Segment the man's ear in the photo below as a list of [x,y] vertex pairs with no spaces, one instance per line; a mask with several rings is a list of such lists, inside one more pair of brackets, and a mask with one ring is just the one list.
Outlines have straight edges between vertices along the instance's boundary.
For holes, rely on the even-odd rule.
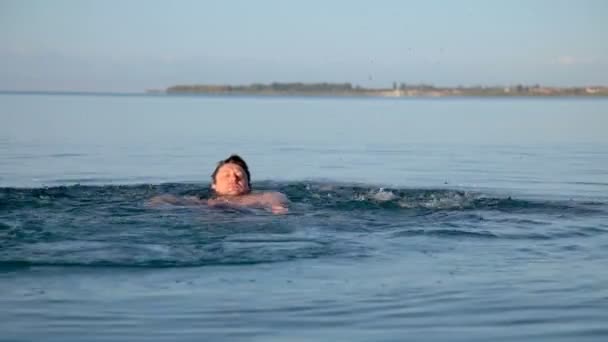
[[216,188],[216,186],[214,182],[213,184],[212,182],[211,189],[215,190]]

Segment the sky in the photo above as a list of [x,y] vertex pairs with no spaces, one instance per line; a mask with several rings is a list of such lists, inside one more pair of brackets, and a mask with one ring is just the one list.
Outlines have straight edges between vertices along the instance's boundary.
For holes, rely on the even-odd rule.
[[601,0],[421,1],[357,0],[257,1],[174,1],[0,0],[0,90],[138,92],[148,89],[161,89],[178,84],[240,84],[282,82],[347,82],[365,87],[391,87],[393,82],[413,84],[422,83],[447,86],[538,84],[552,86],[608,85],[608,1]]

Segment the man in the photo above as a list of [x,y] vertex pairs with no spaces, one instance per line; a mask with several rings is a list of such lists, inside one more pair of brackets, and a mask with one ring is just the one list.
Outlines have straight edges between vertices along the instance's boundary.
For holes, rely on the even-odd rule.
[[211,187],[217,196],[239,196],[246,195],[251,193],[250,173],[246,163],[240,156],[233,154],[226,159],[219,162],[211,176],[212,182]]
[[246,163],[239,155],[232,155],[220,162],[211,176],[212,180],[211,188],[215,193],[216,197],[208,200],[207,204],[211,206],[226,205],[232,206],[257,207],[268,209],[277,214],[282,214],[288,211],[287,206],[288,200],[284,194],[277,192],[269,192],[251,193],[250,173]]
[[287,207],[288,201],[284,194],[277,192],[268,192],[252,193],[251,189],[250,174],[247,164],[239,155],[231,155],[227,159],[220,161],[211,176],[212,180],[211,188],[214,192],[214,198],[206,200],[190,196],[184,197],[183,200],[179,200],[173,196],[165,195],[155,197],[150,200],[150,204],[160,204],[164,203],[177,204],[206,204],[210,206],[250,207],[267,209],[276,214],[282,214],[287,213],[288,209]]

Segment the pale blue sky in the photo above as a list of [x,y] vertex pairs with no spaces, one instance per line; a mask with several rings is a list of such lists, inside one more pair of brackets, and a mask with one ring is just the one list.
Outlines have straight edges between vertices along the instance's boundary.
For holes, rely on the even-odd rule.
[[411,83],[432,83],[437,85],[512,84],[516,83],[558,85],[608,84],[608,1],[513,0],[509,1],[264,1],[56,1],[0,0],[0,90],[140,91],[187,83],[219,83],[246,84],[256,82],[322,81],[349,82],[367,87],[390,87],[393,81]]

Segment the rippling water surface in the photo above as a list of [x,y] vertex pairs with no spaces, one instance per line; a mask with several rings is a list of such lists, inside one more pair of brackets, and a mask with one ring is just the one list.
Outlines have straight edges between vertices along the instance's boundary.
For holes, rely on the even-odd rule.
[[[608,102],[600,100],[414,100],[97,96],[3,95],[0,99],[0,222],[0,340],[20,341],[135,340],[473,340],[604,341],[608,335],[608,140],[605,135]],[[216,161],[235,151],[242,154],[251,165],[254,189],[284,192],[290,200],[289,213],[279,216],[261,209],[210,208],[203,205],[152,205],[149,200],[157,195],[209,197],[209,176]]]

